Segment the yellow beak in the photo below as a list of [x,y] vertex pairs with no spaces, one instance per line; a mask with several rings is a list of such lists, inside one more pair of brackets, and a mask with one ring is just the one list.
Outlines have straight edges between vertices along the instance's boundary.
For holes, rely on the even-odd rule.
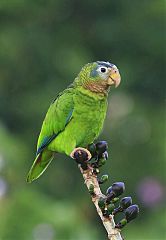
[[114,85],[116,86],[114,87],[118,87],[121,81],[121,77],[119,71],[116,66],[112,66],[114,67],[110,68],[110,74],[108,80],[108,85],[111,85],[109,86]]

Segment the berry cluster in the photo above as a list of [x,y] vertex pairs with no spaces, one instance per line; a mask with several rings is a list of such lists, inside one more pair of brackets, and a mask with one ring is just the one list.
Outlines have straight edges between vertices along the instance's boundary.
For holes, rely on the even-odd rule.
[[[122,229],[120,228],[122,228],[128,223],[132,220],[136,218],[138,216],[139,210],[138,206],[134,204],[133,206],[132,203],[132,198],[130,197],[125,197],[120,200],[119,197],[119,196],[123,194],[125,190],[125,186],[123,182],[118,182],[114,183],[107,189],[106,196],[99,199],[98,204],[103,214],[103,216],[108,217],[109,217],[110,214],[115,216],[116,214],[121,212],[124,214],[125,218],[123,218],[120,222],[116,224],[116,228]],[[116,204],[119,202],[119,206],[117,207],[116,208]]]
[[99,172],[99,168],[105,164],[108,158],[108,151],[107,153],[108,146],[107,142],[103,141],[101,141],[96,144],[93,143],[93,144],[88,145],[87,149],[91,154],[92,158],[90,159],[88,159],[88,154],[84,149],[80,149],[80,148],[74,152],[74,156],[73,157],[76,161],[79,165],[80,164],[83,170],[87,170],[88,168],[88,164],[93,168],[94,172],[94,173],[98,174]]
[[[106,194],[99,198],[98,203],[98,205],[101,210],[104,217],[109,218],[109,215],[114,215],[114,216],[119,213],[123,213],[124,217],[121,221],[116,224],[116,228],[120,229],[124,227],[129,222],[137,217],[139,212],[139,209],[137,205],[132,205],[132,198],[130,197],[124,197],[120,201],[119,196],[123,194],[125,190],[125,184],[122,182],[118,182],[114,183],[107,189]],[[105,164],[108,158],[108,146],[107,142],[103,141],[97,142],[99,143],[89,145],[87,149],[91,154],[92,158],[88,160],[88,153],[82,149],[75,152],[74,154],[74,158],[78,164],[80,164],[81,168],[85,171],[89,168],[93,169],[92,170],[94,175],[96,175],[99,184],[101,184],[105,183],[108,179],[108,175],[103,175],[100,179],[97,177],[100,172],[100,168]],[[94,186],[92,183],[89,188],[89,193],[93,196],[91,197],[95,197]],[[116,206],[118,202],[119,202],[119,206]]]

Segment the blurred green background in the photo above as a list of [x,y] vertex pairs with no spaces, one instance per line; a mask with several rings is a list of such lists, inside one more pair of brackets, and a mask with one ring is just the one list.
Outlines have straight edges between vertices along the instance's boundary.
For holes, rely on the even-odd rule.
[[110,174],[110,181],[103,188],[104,192],[114,181],[124,181],[126,185],[126,196],[131,194],[134,202],[140,204],[140,217],[123,230],[123,234],[126,240],[137,240],[164,239],[166,216],[164,215],[165,187],[164,132],[165,128],[164,117],[164,95],[165,91],[164,72],[164,14],[165,8],[164,1],[157,0],[133,1],[93,0],[89,1],[63,0],[0,0],[0,7],[0,240],[95,240],[106,239],[106,233],[97,215],[76,165],[72,160],[60,154],[56,162],[53,162],[43,176],[37,181],[32,184],[27,184],[25,178],[35,156],[36,143],[41,124],[50,103],[56,95],[70,84],[82,66],[88,62],[99,60],[111,61],[119,67],[122,78],[122,83],[118,89],[111,89],[108,112],[103,132],[99,139],[109,141],[109,161],[101,172]]

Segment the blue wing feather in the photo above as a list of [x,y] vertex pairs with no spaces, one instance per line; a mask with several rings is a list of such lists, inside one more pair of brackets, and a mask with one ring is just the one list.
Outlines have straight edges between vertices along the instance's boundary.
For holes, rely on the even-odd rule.
[[37,155],[43,151],[58,135],[63,131],[64,131],[65,127],[67,126],[70,121],[72,117],[72,114],[74,109],[72,109],[68,115],[67,117],[65,126],[63,130],[59,131],[59,132],[54,134],[50,136],[46,136],[43,140],[41,144],[37,150],[36,155]]

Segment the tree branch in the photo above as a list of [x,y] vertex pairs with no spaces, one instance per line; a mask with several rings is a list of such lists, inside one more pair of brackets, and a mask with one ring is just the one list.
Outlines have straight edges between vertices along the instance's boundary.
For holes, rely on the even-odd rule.
[[81,172],[85,181],[85,183],[89,191],[91,185],[95,186],[94,187],[94,194],[91,194],[92,200],[96,208],[98,215],[99,215],[106,230],[108,235],[108,239],[111,240],[122,240],[123,238],[121,237],[120,230],[116,228],[115,229],[115,224],[114,220],[113,215],[109,215],[109,217],[104,217],[102,212],[98,205],[98,202],[101,197],[105,197],[104,193],[103,195],[102,193],[98,182],[96,174],[93,173],[93,170],[91,166],[90,167],[89,165],[87,170],[83,170],[81,167],[81,165],[78,165]]

